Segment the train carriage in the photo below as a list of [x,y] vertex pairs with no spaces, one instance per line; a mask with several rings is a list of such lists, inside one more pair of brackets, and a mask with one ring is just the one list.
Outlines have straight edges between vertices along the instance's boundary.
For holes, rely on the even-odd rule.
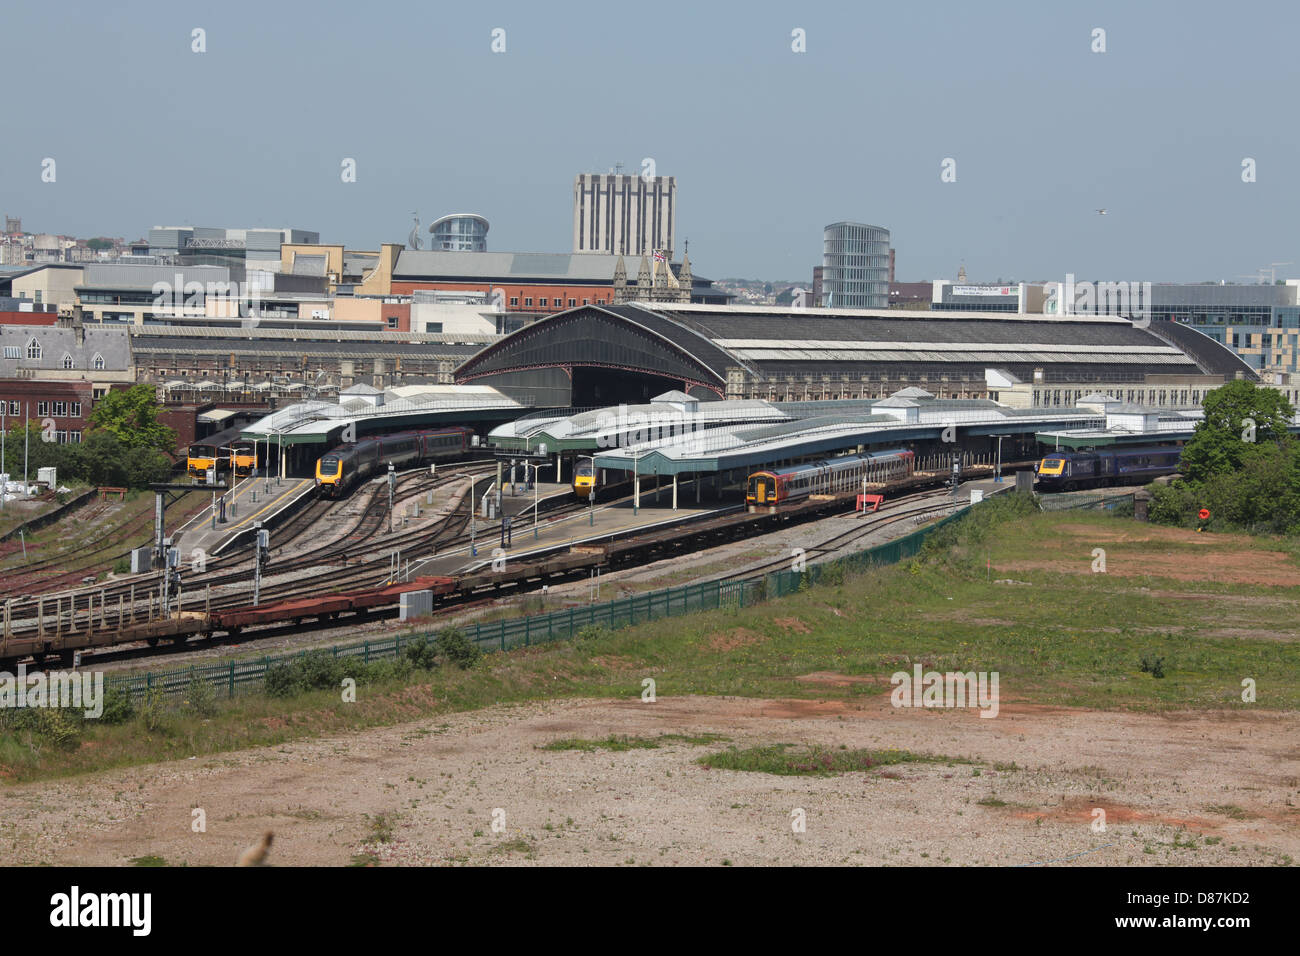
[[325,497],[342,497],[357,483],[386,472],[389,464],[398,469],[406,469],[423,463],[462,457],[472,446],[473,430],[452,426],[451,428],[409,431],[365,438],[358,442],[341,445],[321,457],[316,463],[315,480],[318,493]]
[[1137,448],[1101,450],[1084,452],[1055,452],[1044,457],[1036,467],[1038,489],[1043,492],[1073,491],[1077,489],[1130,484],[1142,484],[1160,476],[1175,473],[1178,469],[1181,457],[1181,447],[1157,446]]
[[894,481],[912,476],[914,468],[914,453],[903,448],[877,452],[845,456],[778,469],[755,472],[748,477],[746,497],[748,504],[770,506],[803,499],[813,494],[852,491],[859,488],[864,480],[872,484]]

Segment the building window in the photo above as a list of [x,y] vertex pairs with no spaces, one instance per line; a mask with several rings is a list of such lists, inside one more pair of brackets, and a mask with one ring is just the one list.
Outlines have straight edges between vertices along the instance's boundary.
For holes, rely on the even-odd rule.
[[67,417],[67,401],[56,401],[52,404],[54,409],[53,413],[55,417]]
[[387,325],[389,329],[397,329],[399,325],[399,316],[387,316]]
[[3,346],[3,357],[6,359],[17,359],[21,358],[21,347],[17,346]]
[[585,297],[582,301],[582,305],[586,306],[590,304],[590,300],[586,298]]
[[72,443],[81,443],[82,437],[82,432],[78,430],[68,432],[69,441]]
[[525,307],[532,307],[533,303],[532,297],[525,297]]
[[72,356],[68,353],[64,353],[62,360],[62,368],[66,370],[70,370],[75,368],[75,362]]
[[20,402],[16,400],[10,400],[8,404],[8,415],[13,416],[17,416],[21,414],[21,409]]
[[36,360],[42,358],[42,350],[38,340],[34,337],[28,341],[26,352],[28,359]]
[[49,401],[38,401],[37,406],[37,412],[38,416],[45,416],[49,414]]
[[539,307],[547,307],[548,303],[548,299],[544,297],[539,299]]
[[82,414],[82,402],[71,402],[71,415],[76,418],[80,418]]
[[511,307],[517,307],[519,302],[518,296],[514,297],[511,297],[510,302]]
[[576,306],[576,298],[568,298],[568,306],[571,308]]

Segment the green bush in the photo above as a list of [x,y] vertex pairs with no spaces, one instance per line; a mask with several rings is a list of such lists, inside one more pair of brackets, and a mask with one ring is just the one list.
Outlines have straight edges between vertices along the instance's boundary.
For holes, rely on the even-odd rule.
[[402,659],[408,662],[413,668],[428,670],[433,669],[437,663],[437,648],[425,637],[416,637],[402,649]]
[[201,717],[212,717],[217,711],[215,690],[209,681],[193,676],[188,683],[182,703],[182,709],[188,712]]
[[437,634],[436,645],[438,654],[445,662],[453,664],[463,669],[473,666],[482,657],[482,651],[459,630],[455,628],[447,628]]
[[0,712],[0,728],[15,734],[26,732],[44,742],[65,750],[74,750],[79,747],[84,727],[84,722],[81,711],[58,707],[26,707],[22,708],[7,708]]
[[135,707],[129,694],[117,688],[110,688],[105,690],[103,698],[103,710],[99,720],[104,723],[111,724],[123,724],[135,715]]
[[141,720],[146,730],[152,733],[158,732],[165,733],[171,728],[171,716],[169,707],[164,695],[159,688],[154,687],[147,690],[139,710]]
[[295,671],[289,664],[277,663],[267,669],[264,680],[264,689],[267,695],[274,697],[287,697],[297,693],[298,689]]
[[1152,485],[1149,489],[1152,496],[1148,510],[1149,520],[1158,523],[1177,526],[1187,526],[1195,521],[1197,495],[1187,481],[1175,481],[1168,485]]

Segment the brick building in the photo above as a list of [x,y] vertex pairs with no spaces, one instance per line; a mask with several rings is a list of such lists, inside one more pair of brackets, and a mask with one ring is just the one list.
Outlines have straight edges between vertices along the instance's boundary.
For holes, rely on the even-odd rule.
[[88,381],[62,381],[19,379],[0,379],[0,403],[4,410],[7,427],[11,429],[26,419],[35,423],[44,432],[48,432],[57,443],[79,443],[88,425],[93,401],[92,384]]

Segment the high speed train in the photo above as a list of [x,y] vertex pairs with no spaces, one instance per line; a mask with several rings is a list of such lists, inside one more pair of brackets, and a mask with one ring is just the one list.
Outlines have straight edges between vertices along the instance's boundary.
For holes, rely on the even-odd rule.
[[1085,452],[1058,452],[1046,455],[1036,467],[1038,489],[1045,492],[1064,491],[1109,485],[1142,484],[1160,476],[1177,472],[1181,457],[1181,447],[1164,446],[1121,449],[1110,449]]
[[342,497],[358,482],[386,472],[389,464],[400,470],[424,463],[463,457],[472,446],[473,430],[459,427],[448,428],[408,431],[365,438],[360,441],[339,446],[320,458],[316,464],[315,478],[318,495],[330,498]]
[[572,488],[575,496],[579,499],[585,501],[591,498],[597,491],[597,476],[591,460],[576,464],[573,475]]
[[748,477],[747,502],[752,505],[771,505],[802,499],[812,494],[851,491],[859,488],[864,479],[874,483],[891,481],[912,476],[914,468],[914,453],[904,448],[864,454],[845,456],[778,469],[755,472]]

